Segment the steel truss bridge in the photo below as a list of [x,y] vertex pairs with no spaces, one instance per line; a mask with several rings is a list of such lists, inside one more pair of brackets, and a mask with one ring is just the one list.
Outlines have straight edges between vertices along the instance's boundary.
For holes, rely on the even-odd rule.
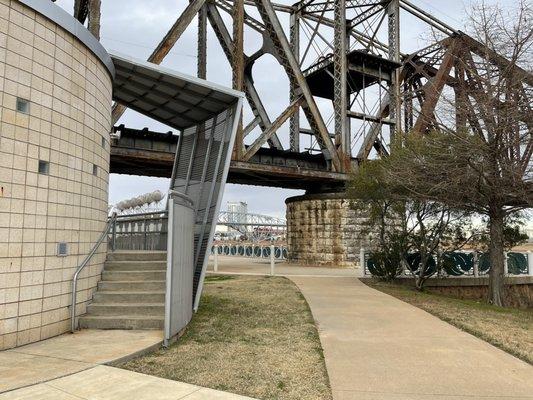
[[[211,27],[232,69],[233,88],[244,92],[253,117],[242,122],[238,132],[229,172],[228,182],[323,191],[342,188],[349,176],[366,159],[387,155],[392,136],[400,134],[421,134],[433,129],[468,129],[487,136],[495,129],[491,114],[485,108],[482,66],[496,74],[511,68],[514,81],[522,84],[522,94],[513,99],[524,118],[519,135],[524,135],[528,141],[511,149],[512,155],[526,163],[533,150],[531,115],[531,91],[533,76],[470,36],[449,26],[407,0],[303,0],[291,5],[278,4],[268,0],[191,0],[147,61],[160,64],[194,19],[197,24],[197,76],[208,79],[206,68],[208,62],[207,29]],[[111,172],[156,176],[170,176],[177,135],[116,126],[111,152]],[[264,77],[254,72],[254,63],[266,55],[274,56],[289,81],[285,109],[277,116],[267,111],[256,85]],[[440,35],[430,46],[411,53],[402,51],[400,44],[401,15],[409,14],[424,22]],[[75,15],[83,22],[88,15],[90,28],[98,37],[100,0],[76,0]],[[445,100],[443,93],[453,98],[454,120],[446,122],[440,111]],[[254,53],[244,53],[244,36],[253,37],[260,43]],[[113,124],[117,123],[126,107],[115,103],[113,110]],[[505,108],[505,99],[495,98],[496,110]],[[181,101],[184,107],[202,107],[202,103],[193,105],[184,97]],[[289,123],[288,135],[282,136],[282,126]],[[326,107],[317,98],[327,99],[331,107]],[[304,148],[304,141],[310,141],[309,147]],[[139,93],[145,90],[139,82]]]
[[264,215],[249,213],[241,213],[225,211],[220,211],[218,218],[217,225],[228,226],[253,241],[259,241],[277,236],[284,235],[286,232],[286,219],[278,218]]
[[[168,213],[165,209],[147,212],[138,212],[131,214],[123,213],[118,216],[118,222],[116,230],[117,237],[121,244],[126,249],[132,248],[133,249],[142,248],[141,243],[150,243],[156,247],[149,248],[152,250],[162,249],[165,245],[167,238]],[[227,226],[245,236],[249,240],[255,242],[264,240],[268,240],[276,236],[284,235],[286,232],[286,220],[264,215],[249,213],[240,213],[224,211],[219,211],[216,225]]]

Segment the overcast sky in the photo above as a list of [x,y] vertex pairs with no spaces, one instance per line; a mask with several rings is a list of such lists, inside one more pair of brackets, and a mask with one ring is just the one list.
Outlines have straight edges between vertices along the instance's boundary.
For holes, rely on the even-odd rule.
[[[123,53],[142,59],[146,59],[177,18],[188,2],[184,0],[102,0],[101,40],[106,49]],[[270,56],[263,56],[254,67],[255,83],[265,105],[273,120],[288,104],[288,82],[278,63]],[[288,197],[304,193],[298,191],[227,184],[222,209],[225,209],[226,201],[244,201],[248,203],[249,211],[276,216],[285,216],[284,200]],[[164,192],[168,191],[168,180],[165,179],[112,174],[110,178],[109,200],[111,204],[144,193],[158,189]],[[162,64],[169,67],[184,73],[196,75],[196,22],[194,20]],[[465,12],[474,1],[468,0],[412,0],[410,1],[455,28],[465,30],[464,23]],[[231,86],[231,69],[211,29],[208,35],[208,80]],[[429,30],[426,24],[402,12],[401,19],[402,52],[411,52],[426,45],[424,38],[428,36]],[[148,127],[154,130],[168,131],[170,129],[133,111],[127,111],[120,121],[130,128],[139,128]],[[261,45],[260,37],[245,31],[245,51],[249,54],[257,50]],[[59,0],[56,3],[71,13],[73,0]],[[516,0],[492,0],[485,3],[498,3],[503,6],[512,6]],[[250,120],[249,110],[245,110],[245,123]],[[281,141],[288,143],[283,129],[280,136],[285,136]],[[279,3],[290,4],[294,1],[278,0]],[[309,143],[302,143],[302,147],[306,147]]]

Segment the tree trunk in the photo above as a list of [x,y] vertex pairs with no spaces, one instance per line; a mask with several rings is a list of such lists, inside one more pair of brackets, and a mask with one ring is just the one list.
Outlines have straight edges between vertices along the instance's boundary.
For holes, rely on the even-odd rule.
[[490,242],[490,263],[491,267],[489,277],[488,298],[488,302],[497,306],[505,306],[504,259],[504,240],[503,236],[504,220],[504,214],[501,208],[493,208],[489,214]]
[[416,282],[416,289],[420,291],[424,288],[423,287],[425,280],[425,276],[427,267],[428,257],[426,256],[426,252],[422,250],[421,252],[420,250],[420,256],[419,273],[417,278],[415,282]]

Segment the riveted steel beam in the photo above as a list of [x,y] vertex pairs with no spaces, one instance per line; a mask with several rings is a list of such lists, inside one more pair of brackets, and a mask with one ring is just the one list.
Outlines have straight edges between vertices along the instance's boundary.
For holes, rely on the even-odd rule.
[[[291,49],[296,58],[299,59],[300,55],[300,17],[299,13],[295,12],[290,15],[290,41]],[[300,132],[300,125],[299,108],[290,118],[289,136],[290,150],[293,151],[299,152],[300,146],[300,142],[299,138]],[[296,86],[295,82],[290,82],[290,102],[292,103],[296,100],[298,87]]]
[[[208,18],[218,40],[229,62],[231,63],[233,51],[233,41],[224,23],[217,6],[211,3],[207,3],[206,6],[208,14]],[[245,73],[243,78],[245,95],[255,117],[260,117],[259,126],[263,132],[271,125],[271,121],[258,93],[255,87],[251,76]],[[268,142],[271,147],[282,149],[283,147],[275,133]],[[244,55],[245,60],[250,58]]]
[[198,31],[197,54],[197,76],[202,79],[207,79],[207,12],[206,7],[204,4],[200,9],[198,13]]
[[259,125],[260,121],[261,120],[259,116],[255,116],[248,124],[244,129],[243,135],[245,137],[253,131],[253,129]]
[[101,8],[101,0],[88,0],[88,28],[89,32],[99,40],[100,40],[100,30]]
[[455,43],[452,43],[448,48],[443,59],[440,67],[436,75],[426,84],[424,89],[425,99],[422,105],[420,114],[413,128],[413,133],[424,133],[433,117],[434,111],[443,88],[446,83],[447,78],[454,63],[455,52],[454,54]]
[[[260,33],[264,33],[264,25],[259,21],[243,11],[243,17],[242,15],[243,23],[256,31]],[[224,11],[230,15],[233,15],[234,7],[234,2],[229,0],[214,0],[214,2],[218,8]],[[234,0],[238,2],[241,0]]]
[[[156,48],[148,58],[147,61],[151,62],[159,65],[168,54],[185,30],[204,4],[206,0],[191,0],[189,4],[170,29],[165,36],[160,42]],[[125,106],[115,102],[112,112],[112,123],[115,124],[127,108]]]
[[486,59],[493,63],[503,70],[508,68],[513,71],[517,79],[519,79],[527,83],[528,85],[533,86],[533,73],[527,71],[515,64],[512,65],[511,62],[501,55],[481,43],[470,36],[463,33],[461,33],[459,37],[462,42],[466,45],[468,49],[482,58]]
[[347,74],[347,59],[346,54],[349,47],[347,34],[346,11],[346,0],[334,0],[334,18],[335,22],[334,29],[333,75],[333,89],[334,95],[333,102],[335,130],[335,144],[340,155],[342,166],[342,170],[348,172],[351,165],[351,133],[349,127],[349,122],[347,117],[348,105]]
[[88,16],[89,10],[89,0],[75,0],[74,5],[74,16],[79,22],[83,24],[86,20]]
[[282,64],[289,78],[289,81],[294,81],[299,87],[305,99],[306,104],[303,108],[306,116],[321,148],[325,158],[331,160],[333,166],[336,171],[342,171],[340,159],[332,142],[328,134],[326,126],[311,92],[301,71],[298,61],[292,52],[288,41],[274,9],[269,0],[255,0],[255,4],[262,19],[266,29],[275,47]]
[[[232,84],[234,90],[243,91],[244,85],[244,30],[244,5],[243,0],[235,0],[233,4],[232,16],[233,26],[232,68]],[[233,159],[239,160],[243,157],[244,141],[242,115],[242,110],[238,124],[234,147]]]
[[304,101],[303,97],[300,96],[284,110],[276,120],[272,124],[269,128],[260,135],[246,151],[242,158],[243,161],[248,161],[259,149],[268,139],[274,133],[296,112],[298,111],[300,106]]
[[[392,0],[387,4],[388,24],[388,55],[389,59],[400,63],[400,22],[399,18],[400,12],[399,8],[400,0]],[[401,102],[400,97],[400,72],[397,68],[393,74],[393,78],[390,85],[390,99],[389,114],[391,119],[395,119],[399,122],[391,128],[391,138],[400,131]]]
[[[359,160],[366,160],[370,153],[374,144],[378,138],[382,128],[382,122],[374,122],[370,127],[369,131],[364,138],[361,146],[356,157]],[[382,119],[386,118],[389,114],[390,106],[390,98],[387,93],[382,100],[378,114],[378,118]]]

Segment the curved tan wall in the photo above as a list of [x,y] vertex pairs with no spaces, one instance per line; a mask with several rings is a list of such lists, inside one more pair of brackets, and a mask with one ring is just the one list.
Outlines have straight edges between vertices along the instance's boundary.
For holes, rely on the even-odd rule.
[[[109,157],[109,141],[112,81],[108,71],[96,56],[75,38],[60,27],[15,0],[0,0],[0,297],[0,350],[47,338],[67,331],[69,327],[70,280],[76,267],[85,257],[104,228],[107,214]],[[106,249],[102,246],[80,279],[78,296],[79,312],[85,312],[86,301],[91,298],[102,268]],[[17,111],[17,97],[30,101],[28,114]],[[68,242],[68,256],[57,257],[58,242]],[[39,160],[49,162],[49,174],[39,173]]]

